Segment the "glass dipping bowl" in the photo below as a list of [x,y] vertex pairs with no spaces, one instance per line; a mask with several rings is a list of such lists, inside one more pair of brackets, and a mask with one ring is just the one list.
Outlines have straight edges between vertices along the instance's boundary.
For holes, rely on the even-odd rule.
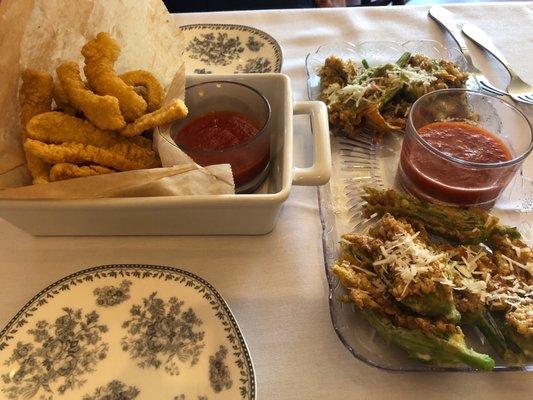
[[[426,200],[449,205],[491,207],[513,177],[533,148],[533,137],[531,125],[522,112],[502,99],[478,92],[461,89],[446,89],[428,93],[417,100],[412,106],[408,117],[405,137],[402,146],[398,171],[399,182],[407,192]],[[509,149],[511,160],[491,163],[481,163],[466,161],[443,153],[434,147],[418,134],[418,130],[428,124],[441,121],[462,121],[471,123],[490,132]]]
[[[268,175],[270,160],[270,133],[268,127],[271,114],[271,108],[267,99],[255,89],[242,83],[227,81],[210,81],[187,87],[185,91],[186,103],[189,111],[187,117],[174,123],[171,128],[171,136],[178,146],[197,163],[202,166],[230,163],[235,182],[236,193],[250,193],[257,189]],[[208,113],[217,111],[227,111],[240,113],[256,121],[260,128],[256,134],[245,141],[235,145],[218,150],[189,148],[178,140],[177,135],[180,130],[191,121]]]

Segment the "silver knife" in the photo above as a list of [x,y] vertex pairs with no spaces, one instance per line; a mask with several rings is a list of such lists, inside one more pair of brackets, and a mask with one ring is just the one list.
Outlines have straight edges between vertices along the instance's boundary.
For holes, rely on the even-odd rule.
[[437,22],[442,27],[449,32],[459,47],[465,58],[467,63],[467,71],[474,76],[483,90],[495,95],[507,95],[507,93],[495,87],[479,69],[473,64],[470,53],[465,41],[462,36],[460,30],[457,26],[454,19],[453,14],[444,8],[439,6],[432,6],[429,11],[429,16]]
[[461,28],[464,34],[478,45],[490,53],[506,68],[510,75],[511,79],[508,88],[508,93],[514,100],[523,102],[529,104],[533,104],[533,87],[529,85],[520,78],[512,68],[504,56],[496,47],[488,35],[478,27],[472,24],[466,24]]

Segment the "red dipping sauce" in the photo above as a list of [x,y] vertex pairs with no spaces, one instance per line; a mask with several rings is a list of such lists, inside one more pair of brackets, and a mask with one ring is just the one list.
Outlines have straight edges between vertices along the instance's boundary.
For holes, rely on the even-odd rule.
[[435,122],[424,126],[418,130],[419,135],[427,141],[431,146],[445,154],[459,159],[465,161],[480,163],[496,163],[510,160],[511,156],[509,151],[502,141],[485,129],[463,122]]
[[175,142],[200,165],[204,166],[227,163],[231,164],[236,188],[241,187],[252,180],[268,167],[270,155],[270,141],[269,136],[260,134],[262,128],[258,122],[248,116],[241,113],[230,111],[212,111],[193,119],[185,124],[173,137]]
[[258,133],[260,129],[259,124],[244,114],[228,111],[214,111],[194,119],[185,125],[177,134],[174,139],[187,149],[202,150],[221,150],[244,143]]
[[[512,159],[511,153],[505,144],[497,137],[485,129],[464,122],[446,121],[430,123],[418,129],[418,135],[426,141],[434,150],[429,149],[414,138],[406,137],[402,149],[400,164],[400,179],[408,191],[431,200],[439,200],[443,202],[461,205],[483,205],[493,202],[512,177],[515,171],[515,167],[500,167],[498,164]],[[452,157],[456,160],[450,160],[444,156]]]

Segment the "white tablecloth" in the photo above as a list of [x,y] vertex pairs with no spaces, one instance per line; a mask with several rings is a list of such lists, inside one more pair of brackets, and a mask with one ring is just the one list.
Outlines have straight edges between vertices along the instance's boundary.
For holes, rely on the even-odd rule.
[[[283,208],[276,229],[269,235],[258,237],[145,237],[35,238],[0,220],[0,325],[4,324],[37,292],[60,277],[86,267],[114,263],[142,263],[178,266],[197,274],[212,283],[228,301],[244,333],[255,365],[259,399],[364,399],[368,398],[423,399],[452,398],[515,399],[530,398],[533,391],[533,375],[524,373],[457,374],[427,373],[390,374],[370,367],[354,359],[337,338],[331,326],[329,313],[321,243],[321,229],[317,206],[316,188],[295,188]],[[334,41],[356,41],[373,39],[398,40],[433,38],[449,45],[453,43],[426,16],[428,7],[387,7],[381,8],[244,12],[176,15],[177,24],[208,22],[246,24],[265,30],[280,42],[284,53],[283,72],[291,77],[295,100],[305,99],[305,55],[323,43]],[[533,3],[456,5],[449,7],[461,21],[474,22],[493,36],[495,42],[523,77],[533,83]],[[496,69],[491,76],[502,77],[501,69]],[[299,122],[297,133],[305,130]],[[297,159],[306,159],[299,151]]]

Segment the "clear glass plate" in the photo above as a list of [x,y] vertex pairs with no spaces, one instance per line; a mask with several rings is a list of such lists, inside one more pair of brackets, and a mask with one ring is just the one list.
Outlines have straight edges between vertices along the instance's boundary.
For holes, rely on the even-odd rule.
[[[395,176],[403,137],[401,134],[384,135],[379,143],[373,142],[371,133],[364,133],[354,140],[339,136],[331,138],[332,160],[333,164],[330,184],[319,187],[319,204],[323,229],[323,243],[325,267],[329,288],[329,304],[333,326],[340,340],[355,357],[368,364],[383,369],[393,371],[460,371],[469,372],[474,370],[466,366],[437,366],[410,359],[402,349],[382,339],[351,305],[340,303],[337,299],[344,293],[344,289],[330,269],[338,255],[340,235],[347,232],[364,232],[376,221],[364,219],[361,213],[363,203],[360,198],[362,188],[369,185],[378,188],[400,188]],[[313,100],[318,99],[320,94],[320,81],[318,70],[329,55],[335,55],[345,59],[350,58],[358,62],[365,59],[372,65],[395,61],[407,50],[436,58],[443,58],[453,61],[461,68],[466,68],[466,62],[457,48],[447,49],[437,42],[431,40],[408,41],[402,44],[381,41],[365,42],[356,45],[347,42],[326,44],[319,47],[317,51],[308,55],[306,61],[308,80],[308,97]],[[533,214],[533,182],[519,173],[516,178],[503,194],[493,210],[504,222],[518,226],[529,242],[532,238]],[[516,370],[533,371],[533,365],[510,366],[505,364],[486,341],[483,335],[476,329],[464,329],[468,344],[478,351],[491,355],[496,361],[495,371],[505,371]],[[469,89],[478,90],[479,86],[473,77],[466,82]]]

